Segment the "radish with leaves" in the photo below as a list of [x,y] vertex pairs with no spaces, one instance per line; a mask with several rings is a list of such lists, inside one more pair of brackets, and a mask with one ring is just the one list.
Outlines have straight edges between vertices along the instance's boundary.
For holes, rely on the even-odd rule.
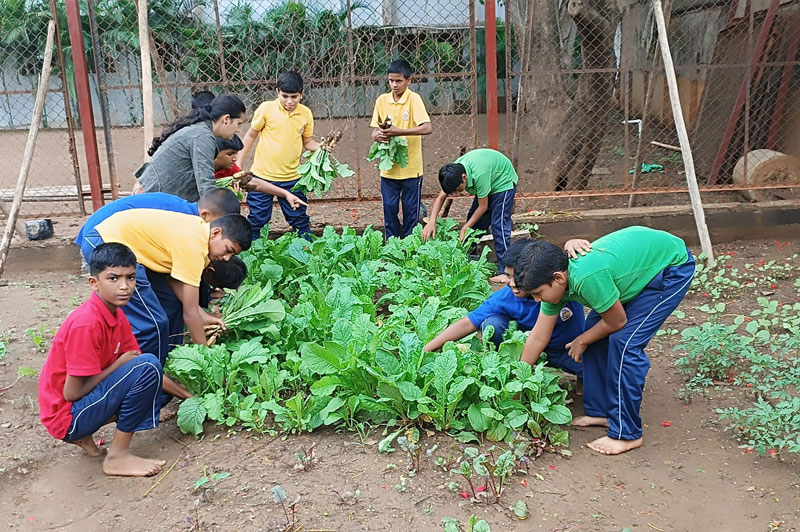
[[342,136],[342,130],[338,130],[321,142],[319,149],[314,152],[306,151],[302,156],[308,160],[298,167],[299,179],[293,190],[298,190],[306,194],[313,192],[317,198],[322,198],[325,192],[331,190],[333,179],[338,177],[347,178],[355,174],[347,165],[339,162],[333,155],[331,151]]
[[[374,142],[371,147],[367,156],[368,161],[373,161],[378,160],[377,167],[379,170],[386,171],[391,170],[396,163],[400,168],[405,168],[408,164],[408,140],[404,137],[398,136],[394,136],[389,138],[388,142]],[[378,124],[379,128],[384,130],[389,129],[392,125],[391,116],[388,117],[384,123],[378,115]]]

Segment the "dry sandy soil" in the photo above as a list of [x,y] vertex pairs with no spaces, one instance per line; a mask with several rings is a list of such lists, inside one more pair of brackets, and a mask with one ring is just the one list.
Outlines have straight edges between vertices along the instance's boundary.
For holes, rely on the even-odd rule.
[[[715,422],[715,409],[744,399],[725,387],[687,406],[676,397],[682,381],[674,366],[676,336],[659,336],[648,348],[652,363],[644,400],[645,446],[620,457],[599,456],[583,445],[600,434],[600,429],[571,429],[571,459],[547,453],[534,462],[528,476],[514,476],[501,504],[472,504],[447,489],[448,482],[459,479],[435,467],[434,458],[457,456],[462,446],[444,434],[423,438],[424,446],[440,445],[431,457],[423,458],[421,474],[408,475],[405,456],[378,454],[379,429],[363,437],[326,431],[283,438],[266,437],[208,426],[203,441],[181,434],[173,420],[134,439],[135,452],[165,459],[171,471],[164,478],[128,479],[104,477],[99,460],[82,456],[77,448],[50,439],[38,421],[36,378],[28,377],[0,395],[0,524],[14,530],[121,531],[148,530],[265,531],[284,530],[283,510],[272,501],[270,488],[281,483],[291,500],[299,494],[298,517],[301,531],[442,531],[442,517],[458,518],[464,523],[472,513],[488,521],[493,531],[616,532],[631,526],[637,532],[665,531],[784,532],[800,530],[800,460],[795,456],[763,458],[745,451]],[[0,295],[0,336],[9,349],[0,362],[0,387],[12,383],[20,366],[42,367],[52,335],[68,312],[85,298],[89,290],[79,273],[77,249],[52,247],[13,250]],[[777,249],[773,242],[745,242],[721,247],[738,251],[736,261],[786,258],[786,249]],[[706,319],[693,309],[702,302],[694,296],[684,301],[685,319],[670,318],[665,328],[682,328]],[[316,442],[317,463],[308,471],[294,471],[295,452]],[[216,471],[231,474],[208,490],[195,490],[195,481]],[[525,501],[531,511],[527,521],[518,521],[507,507],[519,500]],[[748,313],[752,302],[745,297],[729,306],[732,312]],[[40,350],[24,332],[28,329],[40,330],[45,341]],[[797,298],[791,281],[781,281],[777,294]],[[99,435],[109,440],[112,431],[107,427]],[[574,414],[581,414],[579,403],[571,405]],[[360,491],[357,501],[345,493]],[[406,491],[396,489],[405,477]],[[800,247],[800,240],[794,240],[790,249]]]

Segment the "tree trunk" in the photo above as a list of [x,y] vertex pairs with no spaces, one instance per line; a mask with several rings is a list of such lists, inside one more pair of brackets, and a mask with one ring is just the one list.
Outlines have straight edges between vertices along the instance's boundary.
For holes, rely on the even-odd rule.
[[[577,93],[562,125],[561,147],[554,164],[556,171],[555,190],[585,189],[598,156],[605,135],[614,92],[615,74],[611,72],[589,72],[579,74]],[[574,21],[581,39],[582,70],[613,69],[616,65],[614,46],[614,36],[621,15],[613,0],[569,0],[568,10]]]

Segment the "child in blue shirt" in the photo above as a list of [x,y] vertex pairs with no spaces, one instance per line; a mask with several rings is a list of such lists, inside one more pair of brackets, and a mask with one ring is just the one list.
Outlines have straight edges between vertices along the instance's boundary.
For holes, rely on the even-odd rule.
[[[505,271],[511,280],[510,284],[497,291],[466,317],[454,323],[438,335],[425,346],[425,351],[436,351],[449,341],[456,341],[479,330],[484,334],[491,325],[494,330],[490,340],[499,346],[511,321],[517,322],[518,330],[525,331],[533,329],[539,315],[540,303],[516,288],[514,281],[514,269],[521,250],[532,240],[525,239],[516,242],[508,248],[505,260]],[[571,302],[561,310],[550,341],[543,351],[547,354],[547,364],[551,366],[582,378],[582,365],[571,358],[565,346],[571,342],[584,331],[584,313],[582,305],[576,302]]]

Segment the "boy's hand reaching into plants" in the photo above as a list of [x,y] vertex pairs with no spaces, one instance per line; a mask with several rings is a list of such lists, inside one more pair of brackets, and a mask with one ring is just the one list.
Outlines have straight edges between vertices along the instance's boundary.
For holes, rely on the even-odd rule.
[[591,251],[591,244],[589,241],[582,239],[571,239],[564,244],[564,249],[568,254],[571,259],[577,258],[579,253],[582,256]]
[[426,224],[421,233],[421,237],[423,241],[427,241],[431,238],[436,237],[436,229],[435,222]]
[[466,237],[467,231],[469,230],[469,226],[463,225],[459,232],[459,240],[463,242]]
[[209,328],[209,326],[215,326],[219,327],[223,330],[227,329],[226,328],[225,324],[222,319],[218,317],[203,311],[202,313],[203,323],[204,328]]

